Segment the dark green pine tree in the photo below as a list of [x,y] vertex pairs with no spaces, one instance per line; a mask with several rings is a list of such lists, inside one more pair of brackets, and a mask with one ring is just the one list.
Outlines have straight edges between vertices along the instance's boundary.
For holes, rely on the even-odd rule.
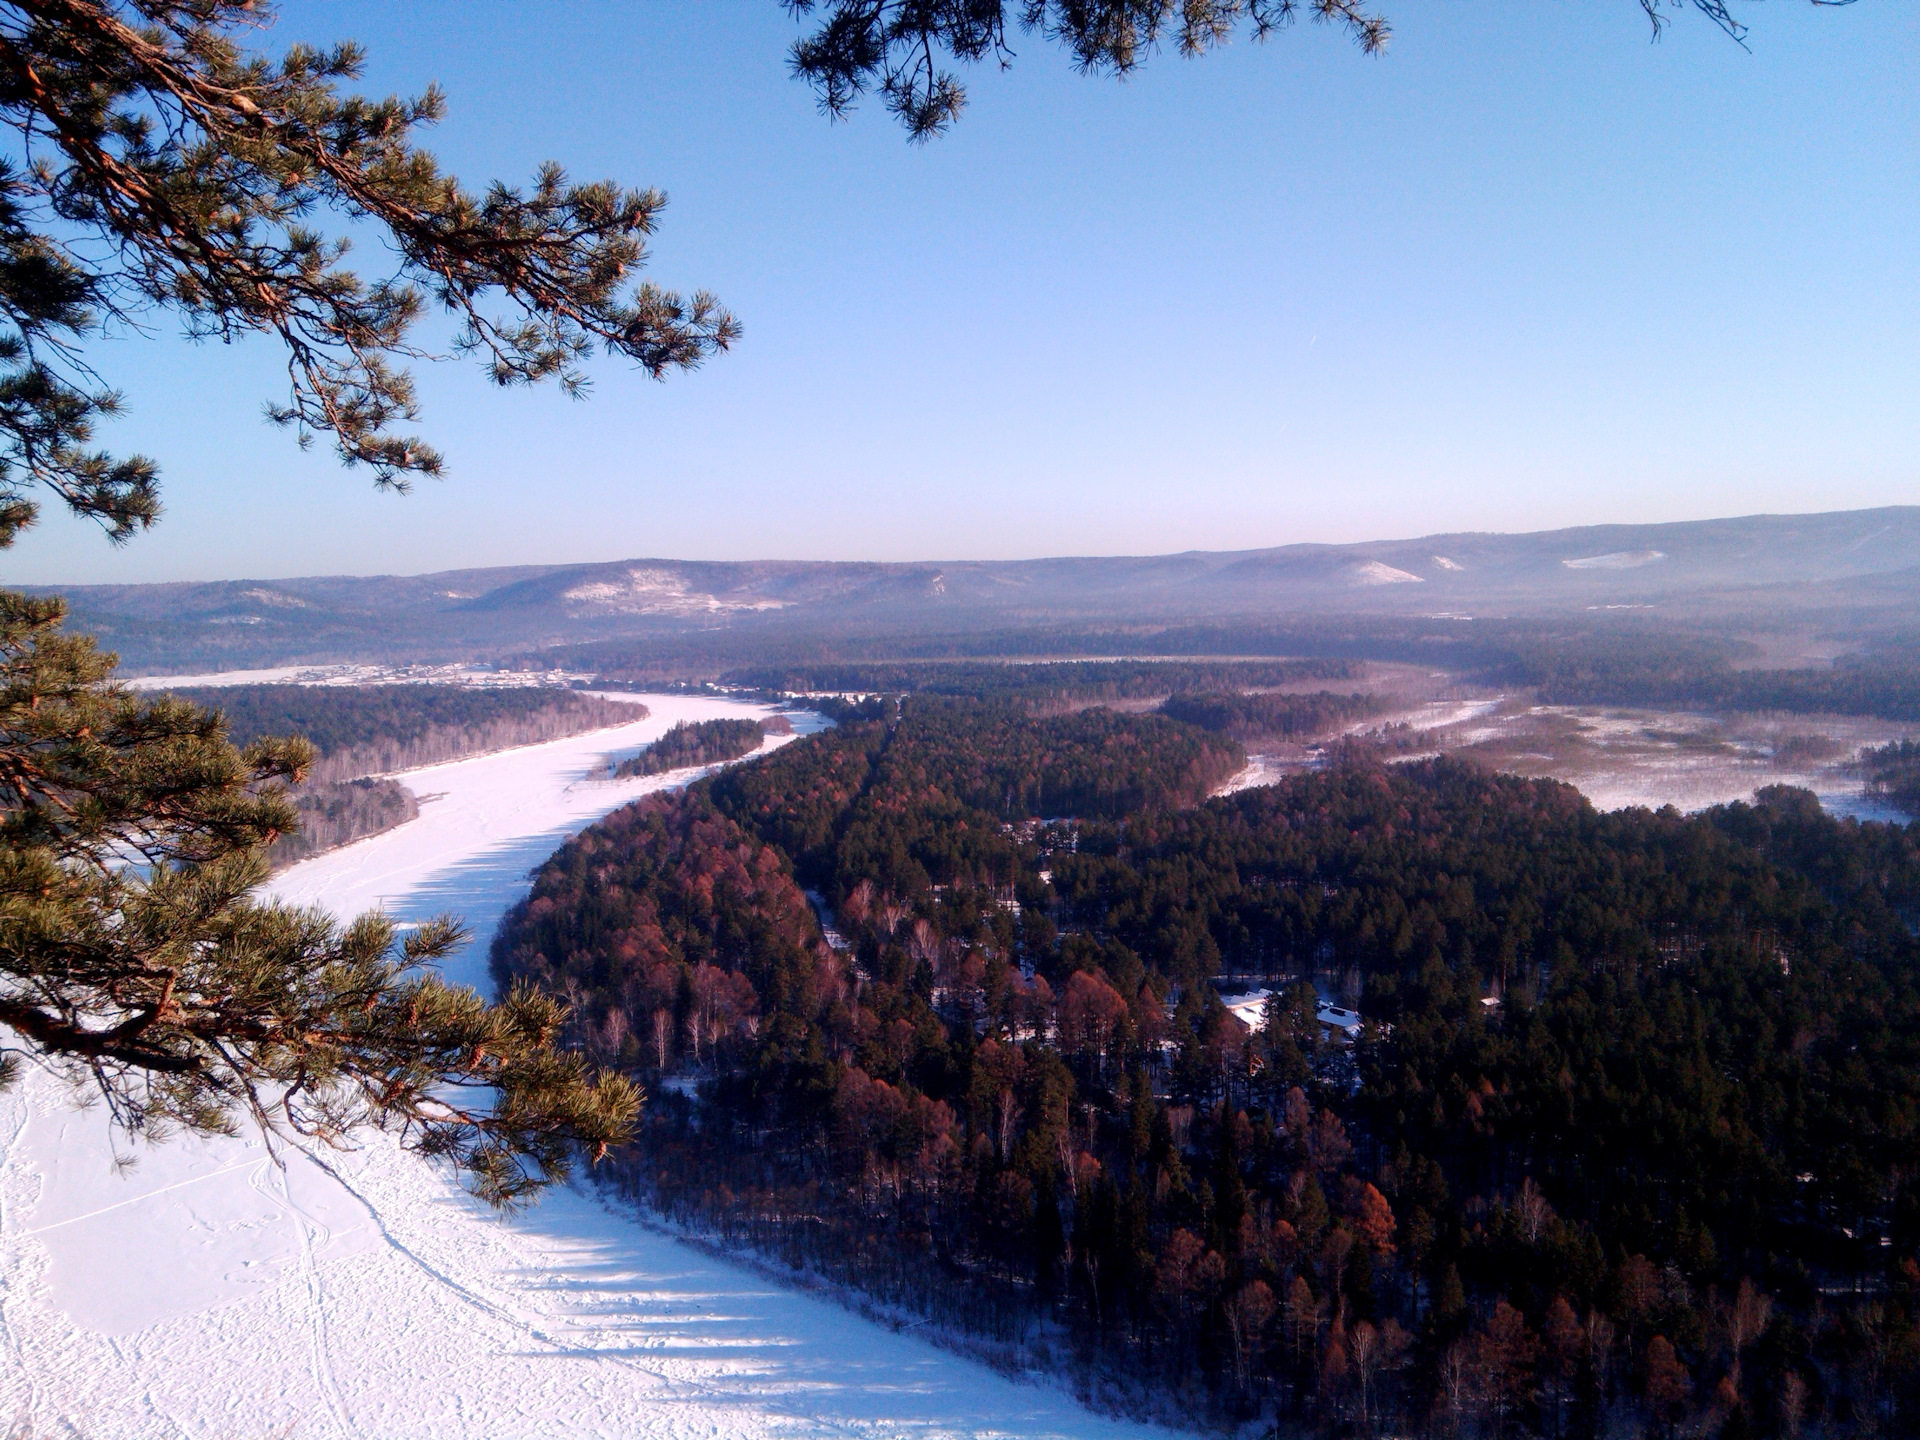
[[[0,593],[0,1023],[54,1069],[99,1089],[114,1120],[133,1135],[159,1140],[172,1131],[229,1132],[248,1118],[263,1129],[333,1143],[369,1122],[398,1128],[413,1148],[457,1161],[484,1197],[506,1205],[566,1172],[579,1147],[596,1152],[624,1137],[638,1111],[639,1093],[620,1076],[592,1077],[580,1057],[554,1047],[566,1011],[552,998],[521,989],[494,1006],[424,970],[463,938],[449,920],[421,927],[399,942],[391,921],[371,914],[342,929],[324,915],[252,899],[267,872],[265,847],[293,824],[282,782],[299,776],[309,756],[303,741],[260,741],[242,753],[228,743],[220,719],[173,697],[144,698],[110,682],[112,663],[88,638],[59,632],[60,602]],[[0,1060],[0,1079],[12,1079],[18,1057]]]
[[[276,336],[288,354],[289,391],[268,410],[305,444],[320,435],[390,489],[442,469],[437,452],[399,429],[417,416],[408,363],[429,355],[415,331],[430,307],[453,317],[456,349],[478,356],[501,386],[552,380],[574,394],[586,385],[581,363],[596,350],[629,358],[658,378],[730,345],[738,326],[710,295],[683,298],[637,280],[664,197],[607,183],[576,184],[550,165],[525,189],[463,190],[412,137],[444,109],[441,95],[370,101],[337,88],[360,73],[359,49],[291,47],[278,63],[246,53],[234,37],[257,34],[270,15],[251,0],[11,0],[0,7],[0,118],[16,143],[0,160],[0,549],[32,523],[47,492],[122,543],[159,516],[155,464],[94,449],[94,426],[120,403],[87,363],[86,350],[108,324],[168,318],[196,337]],[[0,1022],[22,1050],[99,1089],[117,1122],[138,1135],[229,1130],[249,1118],[268,1130],[333,1140],[365,1122],[398,1126],[416,1148],[456,1159],[487,1199],[512,1203],[627,1134],[641,1097],[624,1079],[594,1077],[555,1044],[565,1013],[551,998],[520,992],[493,1006],[423,970],[459,940],[451,921],[422,928],[403,941],[377,916],[340,928],[320,916],[255,901],[265,846],[294,823],[282,786],[308,763],[305,747],[287,742],[234,750],[218,719],[174,699],[144,700],[111,683],[113,659],[59,630],[60,603],[0,594]],[[389,272],[367,279],[348,267],[347,226],[381,235],[395,257]]]

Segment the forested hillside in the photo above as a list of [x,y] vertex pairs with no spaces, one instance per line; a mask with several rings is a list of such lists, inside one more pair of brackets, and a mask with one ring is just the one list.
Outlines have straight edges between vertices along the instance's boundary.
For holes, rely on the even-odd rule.
[[185,698],[225,716],[231,740],[242,746],[261,736],[300,735],[311,741],[317,754],[309,783],[351,779],[453,760],[515,746],[560,738],[645,719],[646,707],[548,687],[488,688],[448,685],[332,686],[269,684],[177,691]]
[[634,722],[647,716],[645,706],[550,688],[483,688],[447,685],[326,686],[270,684],[182,690],[175,693],[224,716],[232,742],[242,747],[261,737],[299,735],[312,743],[316,759],[305,782],[292,793],[301,828],[270,847],[270,861],[278,869],[404,823],[420,813],[416,797],[396,781],[370,777]]
[[[1309,1433],[1514,1434],[1895,1434],[1920,1415],[1920,985],[1920,836],[1827,818],[1803,791],[1704,813],[1595,812],[1573,789],[1440,762],[1381,768],[1361,761],[1204,804],[1207,738],[1169,719],[1083,712],[1065,726],[1010,710],[909,700],[676,795],[631,806],[562,848],[500,933],[495,974],[576,994],[575,1043],[640,1077],[702,1076],[698,1100],[659,1090],[623,1183],[682,1218],[766,1247],[1021,1355],[1063,1325],[1087,1380],[1200,1417],[1266,1414]],[[1265,978],[1269,1024],[1254,1034],[1219,1003],[1214,976]],[[1368,1021],[1354,1047],[1322,1035],[1313,987],[1356,997]],[[801,891],[806,884],[833,906],[835,950]]]
[[[999,656],[1309,656],[1393,658],[1496,646],[1518,632],[1556,640],[1623,621],[1664,641],[1704,627],[1730,637],[1811,629],[1849,639],[1910,631],[1920,559],[1920,509],[1898,509],[1565,530],[1527,535],[1447,534],[1386,542],[1154,556],[941,563],[686,562],[657,557],[608,563],[463,570],[429,575],[66,588],[79,624],[120,651],[131,672],[158,674],[329,660],[522,659],[651,683],[750,669],[786,690],[852,690],[817,673],[831,663]],[[911,688],[906,679],[863,688]],[[1187,644],[1202,629],[1220,638]]]

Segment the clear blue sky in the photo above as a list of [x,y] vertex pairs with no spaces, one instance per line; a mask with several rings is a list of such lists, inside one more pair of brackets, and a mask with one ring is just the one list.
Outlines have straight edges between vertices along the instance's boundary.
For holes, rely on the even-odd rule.
[[1191,62],[1163,55],[1127,83],[1081,77],[1031,36],[1012,71],[972,73],[973,106],[951,137],[916,149],[876,104],[833,126],[784,67],[794,28],[777,2],[375,5],[288,3],[264,43],[358,37],[371,51],[367,90],[448,89],[451,113],[430,142],[463,180],[524,179],[542,159],[670,193],[651,274],[667,285],[715,289],[745,322],[745,342],[698,374],[657,384],[603,360],[591,401],[495,389],[458,361],[423,373],[424,432],[451,460],[448,477],[397,499],[263,423],[260,405],[281,392],[273,349],[120,341],[98,358],[131,407],[108,440],[162,460],[169,514],[120,552],[54,509],[0,564],[0,579],[45,583],[418,571],[473,565],[625,558],[942,558],[1150,552],[1920,502],[1920,6],[1897,0],[1818,10],[1798,0],[1737,5],[1753,22],[1750,53],[1686,13],[1656,46],[1633,0],[1383,0],[1397,37],[1378,60],[1313,24]]

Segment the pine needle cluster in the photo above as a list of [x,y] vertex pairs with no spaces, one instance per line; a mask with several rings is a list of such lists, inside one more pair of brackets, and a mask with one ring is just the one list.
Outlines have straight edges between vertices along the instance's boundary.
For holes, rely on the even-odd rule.
[[[1242,34],[1263,42],[1304,15],[1345,34],[1367,55],[1384,53],[1393,35],[1390,21],[1367,0],[782,0],[795,17],[818,20],[790,50],[791,69],[814,88],[824,113],[844,118],[862,95],[875,92],[916,143],[948,131],[966,107],[967,91],[946,63],[1011,65],[1016,56],[1011,37],[1028,33],[1065,50],[1082,73],[1126,76],[1165,47],[1189,58],[1209,53]],[[1692,8],[1742,43],[1748,31],[1724,0],[1638,0],[1657,40],[1670,22],[1669,11]],[[1854,0],[1810,0],[1813,5],[1830,8],[1851,4]]]
[[[0,6],[0,132],[14,141],[0,157],[0,544],[36,519],[31,492],[42,486],[121,542],[158,516],[157,466],[147,457],[116,458],[91,447],[96,424],[121,406],[81,353],[110,324],[135,330],[163,315],[197,338],[277,337],[287,354],[288,394],[266,408],[305,444],[325,434],[348,465],[368,465],[379,485],[404,490],[416,476],[440,474],[443,457],[417,436],[401,432],[419,413],[408,362],[434,357],[418,331],[432,309],[452,317],[452,350],[477,356],[503,387],[551,380],[575,395],[588,385],[580,363],[596,350],[631,358],[655,378],[696,365],[737,338],[739,325],[711,294],[680,295],[637,280],[666,197],[656,190],[576,182],[550,163],[523,189],[497,183],[476,194],[445,173],[414,136],[446,112],[442,93],[371,100],[339,89],[362,74],[361,48],[292,46],[275,62],[241,47],[272,15],[252,0],[12,0]],[[350,228],[385,242],[379,274],[349,269]]]
[[99,1094],[124,1132],[152,1141],[177,1132],[231,1133],[249,1120],[268,1135],[339,1146],[367,1124],[398,1130],[412,1149],[453,1160],[490,1202],[512,1205],[565,1173],[582,1149],[595,1155],[627,1135],[641,1095],[622,1077],[595,1078],[579,1056],[555,1048],[567,1011],[552,997],[517,989],[496,1005],[440,979],[430,968],[466,938],[448,918],[405,931],[378,914],[341,926],[323,912],[257,901],[268,845],[294,823],[284,786],[301,775],[311,755],[302,740],[261,740],[241,752],[228,743],[222,718],[169,695],[149,699],[112,682],[113,661],[85,637],[60,632],[61,603],[0,593],[0,1020],[38,1060]]

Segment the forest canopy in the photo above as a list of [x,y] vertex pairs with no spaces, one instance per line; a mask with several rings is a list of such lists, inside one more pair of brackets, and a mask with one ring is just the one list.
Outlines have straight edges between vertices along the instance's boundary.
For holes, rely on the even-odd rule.
[[[771,731],[766,721],[742,719],[720,719],[705,721],[680,721],[636,756],[618,762],[611,772],[616,779],[658,774],[681,768],[721,764],[743,757],[759,747]],[[779,716],[778,728],[790,734],[792,724]]]
[[265,684],[178,690],[171,693],[221,716],[232,742],[244,746],[264,737],[295,735],[307,741],[316,756],[308,774],[309,782],[349,780],[637,722],[649,713],[644,705],[545,687],[487,687],[435,684],[342,685]]
[[1867,795],[1885,800],[1913,818],[1920,818],[1920,742],[1905,740],[1866,749],[1860,757],[1860,768],[1865,774]]
[[820,662],[740,667],[723,672],[723,683],[784,695],[863,694],[885,695],[924,694],[1018,703],[1037,709],[1138,699],[1153,699],[1188,691],[1234,691],[1354,677],[1360,672],[1355,662],[1336,659],[1212,662],[1136,660],[1049,660],[1029,662],[930,661],[916,663]]
[[649,714],[645,705],[546,687],[492,688],[443,684],[337,685],[265,684],[178,690],[173,694],[220,717],[231,742],[243,746],[276,736],[298,736],[314,753],[300,784],[289,791],[297,828],[274,841],[267,854],[276,870],[405,823],[419,815],[419,802],[411,790],[386,776],[396,772],[636,722]]
[[[1593,1436],[1641,1425],[1879,1433],[1920,1412],[1920,1166],[1920,838],[1902,828],[1831,820],[1805,792],[1779,790],[1700,814],[1596,811],[1569,786],[1494,776],[1458,762],[1348,763],[1212,801],[1192,770],[1204,734],[1169,718],[1093,711],[1041,722],[1019,710],[911,697],[697,786],[630,806],[560,850],[495,943],[496,976],[577,996],[570,1043],[639,1080],[689,1074],[617,1162],[623,1185],[685,1220],[777,1251],[1022,1356],[1040,1317],[1071,1330],[1085,1383],[1181,1417],[1276,1418],[1314,1434],[1366,1429]],[[1366,1016],[1356,1042],[1328,1036],[1315,1013],[1330,995]],[[1229,1013],[1220,996],[1256,986],[1268,994],[1257,1028]]]
[[1389,704],[1377,695],[1354,692],[1344,696],[1327,690],[1302,694],[1262,693],[1211,694],[1188,692],[1173,695],[1159,707],[1162,714],[1249,743],[1266,740],[1299,741],[1321,736],[1384,712]]

